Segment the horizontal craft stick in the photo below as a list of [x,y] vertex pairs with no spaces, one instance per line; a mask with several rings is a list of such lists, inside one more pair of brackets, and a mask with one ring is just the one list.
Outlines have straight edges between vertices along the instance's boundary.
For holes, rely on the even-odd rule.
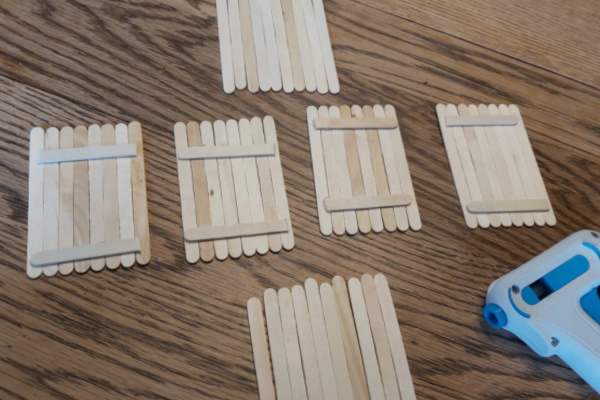
[[515,126],[518,122],[518,117],[511,115],[483,116],[464,115],[459,116],[446,116],[445,120],[448,127],[478,126]]
[[287,232],[289,229],[289,219],[282,219],[276,221],[256,222],[241,224],[206,227],[202,227],[185,230],[184,234],[185,240],[189,242],[222,239],[249,236]]
[[137,154],[136,144],[119,144],[117,145],[91,146],[75,148],[69,148],[50,150],[43,150],[38,153],[37,160],[38,164],[43,164],[67,162],[116,158],[127,157],[135,157]]
[[93,259],[113,256],[117,256],[130,253],[136,253],[140,251],[140,246],[139,241],[136,237],[135,239],[113,241],[97,243],[75,247],[39,252],[32,255],[30,262],[33,266],[39,267],[47,265],[77,261],[87,259]]
[[316,117],[314,120],[314,124],[316,129],[330,130],[335,129],[393,129],[399,126],[396,118],[334,118]]
[[406,206],[410,204],[412,200],[411,196],[403,194],[398,194],[394,195],[372,196],[349,198],[324,198],[324,204],[325,208],[328,212],[377,208],[393,207]]
[[527,200],[500,200],[478,201],[472,201],[467,204],[467,210],[472,213],[492,213],[515,212],[538,212],[547,211],[551,208],[549,202],[545,199],[531,199]]
[[270,144],[266,144],[264,145],[249,145],[227,146],[213,146],[191,147],[184,149],[178,151],[177,155],[179,160],[203,159],[216,158],[214,159],[223,158],[258,157],[259,156],[275,156],[275,146]]

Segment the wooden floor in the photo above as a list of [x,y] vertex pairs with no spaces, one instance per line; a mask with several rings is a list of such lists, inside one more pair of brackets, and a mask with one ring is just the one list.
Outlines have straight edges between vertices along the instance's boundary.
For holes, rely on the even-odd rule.
[[[0,245],[3,255],[0,271],[0,399],[258,399],[245,305],[249,297],[260,296],[265,288],[291,287],[311,276],[322,282],[337,274],[347,278],[383,271],[390,282],[419,399],[586,399],[593,392],[561,360],[540,358],[511,334],[490,329],[480,315],[488,285],[577,229],[600,229],[600,8],[595,1],[474,0],[467,2],[423,0],[328,0],[325,4],[341,86],[340,95],[222,93],[215,8],[212,1],[180,0],[72,0],[3,0],[0,5]],[[149,266],[31,281],[25,275],[28,178],[28,131],[35,126],[57,126],[125,121],[140,120],[145,133],[146,167],[153,258]],[[174,122],[265,116],[275,117],[296,242],[294,251],[195,265],[185,263],[173,135]],[[422,231],[323,238],[319,231],[305,117],[307,105],[392,104],[398,113],[423,224]],[[465,226],[433,108],[436,103],[512,103],[519,104],[558,219],[557,227],[468,230]]]

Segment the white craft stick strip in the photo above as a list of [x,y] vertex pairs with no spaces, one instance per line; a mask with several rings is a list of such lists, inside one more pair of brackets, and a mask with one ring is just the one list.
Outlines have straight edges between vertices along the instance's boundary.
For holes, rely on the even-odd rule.
[[[386,129],[380,129],[378,133],[381,145],[382,152],[389,188],[391,195],[402,195],[402,187],[398,170],[396,158],[394,152],[394,147],[391,138],[391,131]],[[406,207],[402,206],[400,207],[394,207],[394,214],[396,219],[396,223],[399,230],[405,231],[409,228],[409,224]],[[376,105],[373,110],[375,117],[385,117],[385,112],[382,106]],[[410,196],[406,196],[410,204]]]
[[[117,159],[103,159],[102,164],[103,171],[104,219],[104,241],[114,241],[119,240],[119,220],[118,197],[117,166]],[[106,124],[101,127],[102,145],[115,145],[115,129],[113,125]],[[106,264],[109,269],[114,269],[120,266],[121,258],[116,256],[106,257]]]
[[248,90],[252,93],[257,93],[260,87],[256,54],[252,28],[252,23],[250,11],[250,0],[237,0],[239,7],[240,24],[242,36],[242,41],[244,49],[244,59],[246,71],[246,77],[248,86]]
[[[290,53],[288,48],[288,44],[286,36],[286,27],[284,24],[284,19],[282,9],[282,3],[278,0],[260,0],[262,4],[270,7],[274,25],[279,63],[281,74],[281,78],[284,92],[289,93],[293,92],[294,88],[294,79],[292,73],[292,66],[290,60]],[[296,67],[299,69],[302,67],[298,66]],[[265,28],[266,33],[267,28]]]
[[[294,85],[296,91],[303,91],[306,89],[306,85],[303,70],[303,62],[307,62],[309,60],[303,60],[301,56],[298,41],[298,35],[297,33],[292,4],[292,0],[281,0],[281,5],[287,41],[287,44],[289,52],[292,74]],[[271,0],[272,2],[279,0]]]
[[448,116],[445,118],[446,126],[451,127],[480,126],[513,126],[518,123],[518,119],[511,115],[484,116],[482,115],[461,115],[457,116]]
[[320,294],[317,282],[313,278],[305,280],[305,290],[315,347],[324,399],[330,400],[334,400],[338,399],[338,394],[330,350]]
[[123,254],[140,252],[140,245],[138,239],[134,239],[110,241],[68,248],[58,249],[45,251],[33,254],[31,260],[32,265],[46,268],[49,265],[60,263],[64,263],[87,259],[95,259],[107,257],[119,256]]
[[[328,340],[332,366],[336,385],[336,391],[340,400],[353,400],[354,398],[347,361],[345,353],[341,327],[333,290],[332,286],[327,283],[323,283],[320,288],[320,292],[322,303],[322,307],[326,330],[326,337]],[[322,377],[323,384],[332,378],[327,379]],[[307,296],[309,291],[307,286]]]
[[[332,132],[336,169],[338,176],[340,191],[340,197],[345,198],[353,198],[351,179],[346,154],[344,139],[344,132],[340,130]],[[357,233],[358,229],[356,213],[354,209],[350,208],[343,211],[345,229],[348,234],[353,235]],[[329,107],[329,115],[333,118],[340,118],[340,109],[336,106]],[[327,207],[327,199],[325,199],[327,211],[331,212],[331,209]]]
[[[484,129],[486,137],[491,148],[496,150],[492,152],[492,156],[500,182],[504,199],[512,199],[516,198],[515,191],[513,187],[506,162],[500,150],[501,148],[496,128],[492,127],[485,127]],[[523,218],[521,213],[510,213],[510,216],[512,224],[518,227],[523,226]],[[478,110],[481,115],[489,115],[489,111],[487,106],[483,104],[479,104]]]
[[[189,232],[197,228],[195,203],[193,187],[191,165],[189,160],[178,159],[177,164],[181,203],[182,224],[185,238]],[[188,142],[186,126],[183,122],[177,122],[174,127],[175,145],[178,152],[184,149],[188,146]],[[186,260],[190,263],[196,263],[200,258],[200,252],[198,243],[185,240],[184,244]]]
[[44,172],[45,166],[37,164],[37,154],[44,148],[45,144],[44,129],[37,127],[32,129],[30,133],[29,164],[29,200],[28,219],[27,242],[27,266],[26,270],[29,278],[37,278],[42,274],[42,270],[34,267],[31,263],[31,258],[33,254],[43,250],[43,229],[40,229],[39,224],[43,223],[44,203]]
[[[474,128],[471,126],[466,126],[462,128],[466,142],[481,194],[482,200],[494,200],[494,195],[486,169],[485,164]],[[487,215],[490,225],[496,228],[501,225],[500,215],[492,213]],[[470,112],[467,106],[461,103],[458,107],[459,115],[470,116]]]
[[[93,160],[89,162],[89,187],[90,193],[89,197],[90,205],[90,244],[92,244],[104,242],[104,207],[103,184],[103,172],[101,160]],[[101,145],[101,131],[100,126],[94,124],[89,127],[88,132],[88,143],[90,146]],[[102,257],[91,260],[91,268],[95,271],[103,270],[105,261]]]
[[[210,212],[212,226],[223,226],[225,223],[221,190],[218,167],[216,159],[206,159],[205,164],[207,188],[209,196]],[[214,142],[213,127],[211,123],[205,121],[200,124],[202,142],[204,146],[214,146]],[[214,240],[215,255],[217,259],[222,260],[226,259],[228,255],[228,245],[226,240]]]
[[272,363],[278,400],[293,400],[290,383],[290,376],[289,376],[287,359],[279,307],[277,293],[274,289],[267,289],[264,293],[264,299],[266,319]]
[[551,226],[556,225],[556,218],[549,200],[545,185],[539,168],[530,142],[521,117],[519,109],[516,105],[510,105],[508,108],[510,112],[518,118],[519,122],[516,128],[516,133],[517,139],[524,154],[525,160],[532,177],[536,192],[538,198],[547,198],[550,208],[545,214],[545,223]]
[[402,400],[416,400],[414,388],[400,329],[396,315],[394,306],[389,286],[385,276],[381,274],[377,274],[374,279],[380,306],[390,347]]
[[301,0],[304,14],[304,19],[307,31],[308,41],[310,49],[313,65],[317,89],[319,93],[324,94],[328,92],[328,85],[321,47],[317,27],[313,5],[311,0]]
[[[367,133],[365,130],[356,130],[356,140],[361,170],[365,189],[365,193],[367,197],[373,196],[377,196],[377,190],[376,181],[370,154]],[[375,208],[373,209],[369,209],[369,214],[371,226],[374,232],[381,232],[383,229],[383,221],[381,211],[380,209]],[[355,118],[362,118],[363,116],[361,106],[354,105],[351,109],[352,113]]]
[[264,35],[268,64],[270,85],[272,90],[277,92],[282,89],[282,79],[279,61],[279,57],[275,32],[275,28],[269,0],[256,0],[260,8],[261,18]]
[[193,242],[210,240],[234,238],[242,238],[242,240],[251,236],[269,234],[288,232],[290,224],[289,220],[283,219],[276,221],[240,223],[242,224],[220,226],[193,228],[186,230],[184,235],[187,242]]
[[130,143],[135,143],[137,147],[137,157],[133,158],[131,162],[133,201],[135,237],[139,239],[141,251],[136,256],[137,263],[141,265],[145,265],[149,263],[151,257],[148,213],[145,175],[144,156],[141,126],[139,122],[133,121],[128,124],[129,139]]
[[275,156],[275,147],[272,145],[232,145],[230,146],[202,147],[189,147],[178,152],[178,159],[187,160],[216,158],[214,159],[225,158],[258,157],[263,156]]
[[[73,247],[73,227],[74,223],[73,219],[74,205],[73,181],[74,177],[73,167],[73,163],[61,163],[59,166],[59,238],[58,248],[68,248]],[[60,132],[60,147],[66,149],[73,148],[74,132],[72,127],[63,127]],[[70,274],[73,270],[73,262],[59,264],[59,272],[63,275]]]
[[376,400],[386,400],[373,339],[369,322],[366,305],[360,281],[355,278],[351,278],[348,283],[349,293],[355,320],[357,334],[360,345],[366,377],[368,384],[371,399]]
[[[131,159],[127,158],[122,158],[117,160],[118,179],[118,202],[119,214],[120,236],[120,240],[128,240],[134,238],[133,204],[131,174]],[[122,144],[129,143],[128,126],[120,122],[115,128],[116,144]],[[131,267],[135,262],[135,254],[129,254],[121,256],[121,264],[125,267]]]
[[[511,127],[495,127],[497,137],[501,154],[504,159],[505,163],[514,193],[514,197],[510,198],[512,200],[518,200],[527,199],[527,196],[518,169],[511,146],[509,142],[509,130],[514,129]],[[533,226],[534,222],[533,215],[530,213],[521,213],[523,223],[527,226]],[[499,115],[500,111],[496,105],[489,105],[488,109],[489,115]]]
[[333,289],[339,317],[344,349],[353,390],[354,396],[357,400],[369,400],[370,396],[364,369],[354,318],[348,295],[348,291],[345,280],[339,276],[335,276],[332,281]]
[[329,195],[328,190],[327,180],[323,150],[321,139],[322,139],[321,133],[314,128],[313,120],[318,114],[317,108],[313,106],[309,106],[306,111],[307,115],[307,120],[310,148],[313,170],[315,189],[320,230],[323,235],[330,235],[332,231],[332,219],[331,214],[326,211],[323,201]]
[[[88,162],[86,161],[73,162],[74,174],[74,235],[73,246],[79,246],[90,244],[90,202]],[[74,130],[74,147],[85,147],[88,143],[88,134],[86,126],[77,126]],[[89,260],[81,260],[74,263],[75,270],[79,273],[85,272],[90,268],[90,264]]]
[[136,156],[136,148],[135,144],[122,144],[120,145],[114,145],[94,146],[79,148],[64,148],[53,150],[43,150],[38,153],[38,164],[44,164],[70,162],[89,160],[98,160]]
[[[474,127],[475,135],[480,148],[481,156],[491,188],[492,194],[492,198],[496,200],[503,200],[504,196],[498,173],[496,169],[492,153],[484,127],[479,126]],[[503,213],[499,215],[501,225],[506,227],[511,225],[511,218],[509,214]],[[476,105],[469,105],[468,110],[471,115],[479,116],[479,111]],[[490,223],[498,223],[490,217]]]
[[273,378],[270,361],[266,334],[265,331],[263,314],[260,300],[256,298],[251,298],[247,304],[248,317],[256,375],[260,400],[275,400],[275,390],[273,384]]
[[[237,225],[239,222],[237,209],[235,189],[233,179],[231,161],[228,159],[218,159],[217,163],[219,171],[219,178],[221,186],[222,199],[223,203],[223,211],[225,219],[225,225]],[[224,122],[219,120],[213,124],[214,128],[215,142],[216,146],[224,146],[228,144],[226,126]],[[229,255],[233,258],[239,258],[242,253],[241,238],[227,238]]]
[[231,39],[230,35],[229,18],[227,6],[227,0],[216,0],[216,6],[219,42],[221,67],[223,82],[223,88],[225,93],[230,94],[235,90],[234,65]]
[[400,394],[396,377],[390,346],[388,339],[380,305],[374,280],[371,275],[365,274],[361,279],[363,293],[376,352],[385,394],[386,400],[400,400]]
[[331,116],[329,117],[321,117],[315,118],[314,123],[316,129],[327,130],[366,129],[393,129],[398,127],[397,119],[383,116],[383,117],[360,118],[336,117]]
[[550,203],[545,199],[529,199],[525,200],[504,200],[472,201],[468,203],[467,208],[471,213],[489,213],[494,212],[498,213],[519,212],[542,212],[550,209]]
[[313,57],[311,53],[310,44],[308,39],[307,28],[304,16],[302,2],[297,0],[292,0],[292,5],[295,28],[296,28],[297,42],[302,63],[302,68],[307,92],[314,92],[317,87],[313,61]]
[[[248,157],[243,159],[243,166],[247,183],[251,215],[251,220],[256,223],[265,221],[262,198],[258,176],[256,161],[253,157]],[[252,145],[252,136],[250,123],[248,119],[240,119],[239,124],[240,139],[243,146],[247,146]],[[256,250],[260,254],[266,254],[269,250],[268,239],[266,235],[258,235],[254,237]]]
[[292,297],[290,290],[286,288],[282,288],[278,292],[279,307],[280,311],[285,348],[291,387],[294,400],[307,400],[307,395],[300,350]]
[[265,40],[264,29],[261,12],[259,0],[248,0],[250,8],[252,28],[252,32],[255,52],[257,62],[257,66],[260,90],[264,92],[271,90],[271,80],[267,50]]
[[292,297],[302,358],[308,395],[309,399],[314,400],[324,399],[316,352],[315,345],[305,292],[302,286],[297,285],[292,288]]
[[408,195],[400,194],[396,194],[394,195],[361,197],[349,198],[324,198],[325,209],[329,212],[352,210],[358,210],[376,208],[380,208],[406,206],[410,204],[412,199]]
[[238,0],[227,0],[230,35],[233,60],[234,75],[235,87],[239,90],[245,89],[247,85],[245,62],[244,51],[245,51],[242,39],[242,34],[240,18],[240,12]]
[[[44,177],[43,228],[43,251],[51,251],[58,248],[59,226],[58,224],[59,220],[59,164],[49,164],[44,166]],[[46,132],[45,139],[45,149],[57,149],[59,146],[59,130],[51,126]],[[45,276],[54,276],[58,271],[58,265],[48,265],[43,270]],[[40,229],[38,227],[33,229]]]
[[322,0],[313,0],[313,4],[319,40],[321,47],[321,51],[323,58],[329,89],[331,93],[335,94],[339,93],[340,88],[334,59],[332,49],[324,8]]

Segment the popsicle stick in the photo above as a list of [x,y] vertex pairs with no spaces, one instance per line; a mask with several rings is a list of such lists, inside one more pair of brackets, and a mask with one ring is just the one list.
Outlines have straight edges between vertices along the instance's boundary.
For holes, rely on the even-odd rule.
[[260,400],[275,400],[275,390],[273,384],[273,376],[271,370],[267,340],[264,325],[264,320],[260,300],[256,298],[251,298],[247,304],[248,316],[256,375]]
[[[73,247],[82,246],[90,243],[90,201],[88,161],[73,162],[74,176],[74,234]],[[88,132],[86,126],[77,126],[74,130],[74,147],[85,147],[88,143]],[[75,270],[79,273],[83,273],[87,271],[91,265],[89,260],[81,260],[74,263]]]
[[382,116],[376,117],[363,118],[337,117],[331,116],[329,117],[321,117],[315,118],[314,123],[316,129],[326,130],[369,129],[393,129],[398,127],[398,123],[397,119]]
[[515,126],[518,122],[518,118],[511,115],[483,116],[484,115],[462,115],[456,116],[447,116],[445,119],[447,127],[462,127],[485,126]]
[[[212,226],[223,226],[225,223],[221,190],[217,160],[213,159],[206,159],[205,165],[207,184],[207,188],[209,195],[210,213]],[[213,127],[211,123],[205,121],[200,124],[202,142],[204,146],[214,146],[214,142]],[[214,240],[215,255],[217,259],[222,260],[226,259],[228,255],[228,245],[226,240]]]
[[[102,161],[103,175],[104,214],[104,241],[115,241],[120,239],[119,226],[118,187],[117,176],[117,159],[105,159]],[[111,145],[115,144],[115,129],[113,125],[106,124],[101,127],[102,145]],[[114,269],[120,266],[121,258],[116,256],[106,257],[106,264],[109,269]]]
[[[252,221],[256,223],[265,221],[265,217],[263,209],[263,204],[258,175],[256,160],[251,157],[243,158],[243,165],[246,176],[250,205],[251,215]],[[243,146],[252,145],[252,135],[250,123],[249,119],[240,119],[239,124],[240,139]],[[254,237],[256,250],[260,254],[266,254],[269,250],[268,239],[266,235],[258,235]]]
[[303,10],[305,23],[307,32],[308,43],[313,64],[315,79],[318,92],[324,94],[328,92],[328,86],[326,74],[317,27],[312,1],[310,0],[301,0],[301,6]]
[[274,119],[268,115],[263,118],[263,124],[265,139],[267,143],[273,145],[276,149],[276,156],[269,158],[270,167],[278,218],[290,220],[289,229],[281,235],[282,247],[287,250],[291,250],[294,246],[294,239],[289,211],[289,209],[281,165],[281,160],[277,143],[277,138]]
[[348,283],[349,293],[353,310],[358,338],[362,355],[365,372],[370,394],[372,400],[385,400],[385,396],[372,334],[370,328],[366,305],[360,281],[355,278],[351,278]]
[[[61,163],[59,166],[59,222],[59,239],[58,248],[69,248],[73,247],[73,230],[74,222],[73,218],[74,208],[74,174],[73,163]],[[60,132],[60,147],[66,149],[73,147],[74,133],[72,127],[63,127]],[[73,271],[74,265],[72,262],[59,264],[59,272],[63,275],[69,274]]]
[[232,48],[234,75],[235,87],[239,90],[245,89],[248,83],[246,78],[245,55],[245,50],[242,38],[242,31],[240,19],[240,9],[238,0],[227,0],[231,44]]
[[269,67],[269,63],[265,40],[264,29],[261,12],[259,0],[248,0],[249,2],[253,39],[257,65],[260,90],[264,92],[271,90],[271,79]]
[[135,121],[128,124],[129,139],[130,143],[135,143],[137,147],[137,157],[133,158],[131,162],[132,185],[133,193],[133,203],[135,236],[139,239],[141,251],[136,255],[136,260],[139,265],[145,265],[149,263],[151,257],[150,246],[149,228],[146,187],[144,160],[144,156],[141,126],[139,122]]
[[376,208],[396,207],[401,206],[406,206],[411,203],[411,199],[408,195],[400,194],[393,195],[346,198],[324,198],[325,209],[330,212],[349,210],[358,210]]
[[275,147],[271,145],[233,145],[229,146],[205,147],[194,146],[196,147],[189,147],[178,152],[178,158],[185,160],[197,160],[213,158],[217,159],[224,158],[237,158],[248,157],[271,156],[275,156]]
[[379,369],[383,383],[386,400],[400,400],[400,395],[390,348],[380,305],[374,280],[371,275],[366,274],[361,277],[362,288],[372,335],[379,364]]
[[[378,133],[379,135],[384,163],[390,192],[392,196],[402,194],[402,187],[394,153],[394,147],[391,138],[391,132],[386,129],[379,129]],[[393,209],[398,229],[405,232],[409,227],[409,223],[406,208],[407,207],[404,206],[400,207],[395,207]],[[376,105],[373,110],[375,117],[385,117],[385,112],[382,106]],[[410,197],[406,195],[406,197],[410,204]]]
[[293,16],[296,30],[297,42],[302,63],[302,68],[307,92],[314,92],[317,87],[313,61],[313,57],[311,53],[310,44],[308,38],[307,29],[303,9],[302,2],[297,0],[292,0],[292,4]]
[[216,0],[216,7],[218,30],[221,68],[223,81],[223,88],[225,93],[230,94],[235,90],[234,65],[231,39],[230,35],[229,18],[227,6],[227,0]]
[[402,400],[416,400],[416,397],[401,333],[396,314],[389,286],[386,277],[381,274],[377,274],[374,279],[380,306],[390,347]]
[[[90,222],[90,244],[99,243],[104,242],[104,207],[103,184],[103,169],[101,160],[93,160],[88,163],[89,180]],[[93,124],[88,129],[88,144],[92,146],[101,144],[101,131],[100,126]],[[105,262],[104,258],[91,259],[91,270],[98,271],[103,270]]]
[[267,289],[264,293],[264,299],[266,319],[272,363],[278,400],[293,400],[290,383],[290,376],[289,376],[287,359],[279,307],[277,293],[274,289]]
[[516,212],[540,212],[550,210],[550,203],[545,199],[529,199],[527,200],[506,200],[472,201],[468,203],[467,208],[471,213],[488,213],[495,212],[499,213]]
[[260,10],[265,42],[268,64],[270,85],[272,90],[277,92],[282,89],[282,79],[279,61],[279,57],[275,32],[275,28],[269,0],[255,0],[258,1]]
[[304,290],[301,286],[296,285],[292,289],[292,297],[302,358],[308,395],[310,400],[316,400],[323,399],[323,392],[314,341],[312,328],[308,310],[307,302]]
[[33,254],[31,258],[31,265],[45,268],[49,265],[60,263],[67,263],[87,259],[95,259],[115,256],[119,256],[123,254],[139,252],[140,248],[138,239],[134,239],[110,241],[69,248],[62,248],[53,250],[49,250]]
[[[356,138],[358,153],[365,190],[366,196],[378,196],[375,175],[369,150],[369,145],[366,130],[356,130]],[[384,229],[381,211],[379,208],[369,209],[370,222],[373,232],[380,232]],[[352,113],[355,118],[362,118],[363,116],[361,106],[354,105],[351,109]]]
[[325,68],[330,93],[336,94],[339,93],[340,88],[334,59],[332,49],[324,8],[322,0],[313,0],[313,4],[319,40],[321,47],[321,51]]
[[[510,112],[518,118],[519,122],[516,127],[516,135],[521,148],[524,153],[525,159],[536,189],[537,197],[549,199],[543,179],[534,154],[520,114],[519,108],[515,105],[510,105],[508,108]],[[549,200],[548,201],[550,208],[545,214],[545,223],[551,226],[556,225],[556,218]]]
[[315,129],[312,121],[318,114],[317,108],[313,106],[309,106],[306,111],[307,117],[309,138],[311,157],[313,169],[315,189],[320,230],[323,235],[330,235],[333,228],[331,214],[326,211],[324,206],[323,199],[329,195],[328,189],[323,150],[321,139],[321,133]]
[[[119,214],[120,240],[128,240],[134,238],[133,203],[131,175],[131,159],[127,158],[122,158],[117,160],[118,185],[118,202]],[[120,123],[115,128],[115,138],[117,144],[122,144],[129,143],[129,137],[127,125]],[[125,267],[131,267],[135,262],[135,255],[134,253],[121,256],[121,264]]]
[[278,297],[285,348],[291,387],[294,400],[307,400],[307,396],[304,376],[297,331],[292,298],[290,290],[286,288],[283,288],[278,291]]
[[[58,164],[48,164],[44,166],[44,183],[43,188],[44,192],[43,199],[43,251],[57,250],[58,246],[58,240],[59,228],[58,224],[59,218],[59,168]],[[59,132],[56,128],[52,127],[46,131],[44,149],[57,149],[59,146]],[[54,276],[58,271],[58,265],[49,265],[43,268],[44,275],[49,276]],[[33,229],[40,229],[38,227]]]
[[[296,91],[304,91],[306,86],[303,69],[303,64],[309,61],[302,58],[300,52],[298,40],[298,37],[292,4],[292,0],[281,0],[281,5],[290,59],[293,82]],[[272,3],[280,0],[271,0]]]
[[[268,159],[263,157],[255,159],[257,166],[263,202],[263,208],[266,221],[275,221],[279,219],[277,209],[272,178],[271,177],[270,163]],[[265,137],[263,129],[263,124],[261,118],[255,117],[250,121],[252,137],[255,144],[265,144]],[[280,234],[269,234],[268,239],[269,247],[272,252],[279,252],[282,247],[282,238]]]
[[246,238],[257,235],[280,233],[289,231],[290,221],[282,218],[282,220],[265,222],[252,222],[233,225],[217,226],[186,229],[184,234],[185,240],[190,242],[241,237],[242,241]]
[[[294,78],[292,74],[292,66],[290,60],[290,54],[286,34],[286,27],[284,24],[284,19],[280,0],[260,0],[262,4],[270,4],[277,44],[277,50],[281,72],[282,83],[284,92],[291,93],[294,89]],[[300,71],[300,66],[295,67]],[[302,76],[298,74],[300,78]],[[301,83],[303,84],[303,79]]]
[[357,400],[369,400],[370,396],[364,369],[363,364],[353,313],[351,307],[345,280],[339,276],[335,276],[332,281],[333,289],[339,317],[342,336],[348,368],[352,385],[354,396]]
[[244,59],[246,71],[246,77],[248,86],[248,90],[252,93],[257,93],[260,87],[256,54],[255,49],[255,44],[253,36],[252,25],[250,10],[250,0],[237,0],[239,7],[240,26],[242,35],[242,40],[244,51]]
[[[134,144],[124,144],[120,145],[110,145],[76,148],[62,148],[54,150],[43,150],[38,153],[38,163],[42,164],[59,163],[92,160],[107,159],[127,157],[134,157],[136,154],[136,148]],[[64,128],[72,129],[70,126]]]
[[28,277],[34,279],[39,277],[42,273],[42,269],[36,268],[31,264],[31,258],[33,254],[43,250],[43,238],[44,234],[43,229],[39,229],[39,224],[44,222],[44,172],[45,166],[39,165],[36,160],[38,152],[44,149],[45,141],[44,130],[39,127],[31,129],[30,136],[29,161],[29,199],[28,218],[27,241],[27,265],[26,269]]
[[[197,228],[195,203],[193,187],[191,164],[189,160],[178,159],[177,164],[178,176],[180,189],[182,224],[185,237],[189,231]],[[188,141],[185,123],[179,122],[174,125],[175,144],[177,151],[185,149],[188,145]],[[198,243],[188,241],[184,241],[185,254],[187,262],[192,263],[196,263],[200,258],[200,252]]]
[[324,399],[330,400],[334,400],[338,399],[338,394],[330,350],[320,294],[317,282],[313,278],[305,280],[305,291],[311,325],[314,338],[314,342],[320,377],[322,385]]
[[[471,126],[466,126],[462,128],[468,149],[477,180],[481,194],[482,200],[494,200],[494,195],[486,169],[485,164],[474,128]],[[501,224],[500,215],[493,213],[487,215],[489,222],[492,227],[499,227]],[[463,116],[471,116],[467,106],[461,103],[458,107],[459,114]]]
[[[352,400],[355,398],[345,353],[341,327],[333,290],[332,286],[327,283],[323,283],[320,288],[323,312],[326,329],[326,335],[330,349],[331,361],[337,387],[338,398],[341,400]],[[326,383],[326,379],[322,377],[322,381]]]

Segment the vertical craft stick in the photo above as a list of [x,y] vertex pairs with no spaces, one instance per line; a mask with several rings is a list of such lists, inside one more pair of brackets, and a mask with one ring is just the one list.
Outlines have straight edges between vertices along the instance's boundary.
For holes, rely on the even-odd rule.
[[323,235],[330,235],[332,231],[332,223],[331,214],[325,210],[324,199],[329,196],[322,143],[321,141],[323,132],[319,131],[314,128],[314,118],[318,116],[318,109],[312,105],[307,108],[307,121],[311,156],[314,176],[314,181],[318,215],[320,230]]
[[[324,158],[325,168],[329,197],[334,198],[338,198],[342,197],[337,163],[336,160],[336,152],[335,143],[332,130],[321,130],[321,139]],[[331,215],[333,231],[336,235],[343,235],[346,229],[345,226],[344,213],[340,211],[332,212],[325,211]],[[323,106],[318,108],[319,117],[329,118],[329,111],[327,107]]]
[[265,331],[263,314],[260,300],[256,298],[251,298],[248,302],[247,306],[250,332],[258,387],[260,400],[275,400],[275,391],[273,385],[273,378],[272,374],[266,335]]
[[[102,160],[89,160],[89,189],[90,211],[90,244],[92,244],[104,242],[104,207],[103,184],[103,177]],[[95,146],[101,145],[101,127],[95,124],[89,127],[88,132],[88,145]],[[104,258],[91,259],[91,268],[95,271],[99,271],[103,269],[105,260]]]
[[339,93],[340,88],[332,48],[323,4],[323,0],[313,0],[313,4],[317,28],[320,43],[329,89],[331,93],[335,94]]
[[258,71],[259,85],[261,91],[265,92],[271,90],[271,77],[270,73],[269,62],[265,40],[264,29],[259,0],[248,0],[249,2],[251,16],[252,32]]
[[137,144],[137,156],[131,160],[131,166],[133,198],[134,221],[135,235],[138,239],[140,244],[140,251],[136,256],[137,263],[141,265],[145,265],[149,263],[151,257],[150,248],[149,223],[148,215],[146,185],[142,133],[140,122],[135,121],[131,121],[128,126],[129,134],[129,142]]
[[[304,91],[306,86],[303,69],[303,63],[309,62],[309,60],[304,60],[301,55],[299,47],[299,41],[295,21],[292,3],[295,0],[281,0],[281,5],[285,27],[288,48],[289,50],[292,74],[294,85],[296,91]],[[275,2],[279,0],[271,0]]]
[[[90,207],[88,161],[78,161],[73,163],[74,173],[74,239],[73,244],[75,247],[90,244]],[[74,147],[86,147],[88,144],[88,132],[86,126],[77,126],[74,130]],[[81,260],[74,263],[75,270],[79,273],[85,273],[90,267],[90,260]]]
[[295,0],[291,0],[293,13],[294,23],[296,30],[297,44],[302,62],[302,66],[307,92],[314,92],[317,88],[313,63],[310,49],[310,45],[308,40],[307,29],[304,17],[303,7],[301,1]]
[[[74,196],[74,188],[73,184],[74,178],[73,162],[64,162],[59,164],[59,178],[60,186],[59,193],[60,198],[59,209],[59,239],[58,248],[73,248],[73,234]],[[63,127],[60,132],[60,149],[73,148],[74,133],[72,127]],[[71,274],[74,266],[73,262],[59,264],[59,272],[63,275]]]
[[253,37],[251,16],[250,11],[250,0],[236,0],[239,4],[239,13],[243,47],[244,47],[244,56],[248,89],[252,93],[257,93],[259,90],[259,79],[257,61],[255,50],[255,45]]
[[[102,160],[103,176],[104,206],[104,241],[114,241],[119,240],[119,220],[118,197],[117,166],[117,160],[112,158]],[[102,145],[115,145],[115,127],[110,124],[106,124],[101,127],[101,139]],[[112,256],[106,258],[106,264],[108,268],[113,269],[119,267],[121,261],[120,256]]]
[[45,140],[44,129],[37,127],[32,129],[30,133],[29,164],[29,201],[28,218],[27,241],[27,274],[30,279],[38,278],[42,273],[42,268],[32,266],[30,262],[31,256],[43,250],[43,229],[40,229],[40,224],[43,224],[44,200],[44,172],[45,166],[37,163],[37,158],[39,151],[43,150],[45,145]]
[[260,8],[262,24],[264,33],[267,56],[269,73],[270,84],[273,91],[277,92],[282,89],[282,79],[279,61],[279,56],[275,32],[275,28],[269,0],[256,0]]
[[[58,224],[59,216],[59,166],[57,162],[54,164],[48,164],[44,165],[44,180],[43,231],[43,251],[54,250],[58,248],[58,238],[59,228]],[[57,128],[51,127],[46,131],[45,140],[45,149],[59,149],[59,132]],[[58,271],[58,265],[50,265],[42,267],[45,276],[54,276]]]
[[242,39],[242,35],[240,17],[240,12],[238,0],[227,0],[229,24],[233,61],[235,87],[239,90],[245,89],[247,84],[244,51],[245,51]]
[[328,85],[324,62],[317,27],[313,5],[311,0],[301,0],[301,6],[303,10],[308,39],[308,43],[312,60],[318,93],[324,94],[328,92]]
[[216,0],[216,6],[220,54],[221,67],[223,83],[223,88],[226,94],[231,94],[235,89],[234,68],[231,38],[230,35],[229,18],[227,6],[227,0]]
[[[286,27],[284,24],[284,19],[280,0],[259,0],[264,4],[270,5],[271,9],[271,13],[273,20],[277,45],[277,50],[281,72],[281,78],[284,92],[289,93],[294,92],[294,78],[292,74],[292,66],[290,60],[290,53],[288,48],[288,44],[286,36]],[[301,66],[296,66],[299,71]]]
[[[134,229],[132,185],[131,178],[131,158],[126,157],[117,159],[118,183],[118,200],[120,228],[120,240],[134,239],[135,235]],[[120,122],[115,128],[116,144],[129,144],[128,126]],[[125,254],[121,256],[121,264],[125,267],[131,267],[135,262],[135,253]]]

